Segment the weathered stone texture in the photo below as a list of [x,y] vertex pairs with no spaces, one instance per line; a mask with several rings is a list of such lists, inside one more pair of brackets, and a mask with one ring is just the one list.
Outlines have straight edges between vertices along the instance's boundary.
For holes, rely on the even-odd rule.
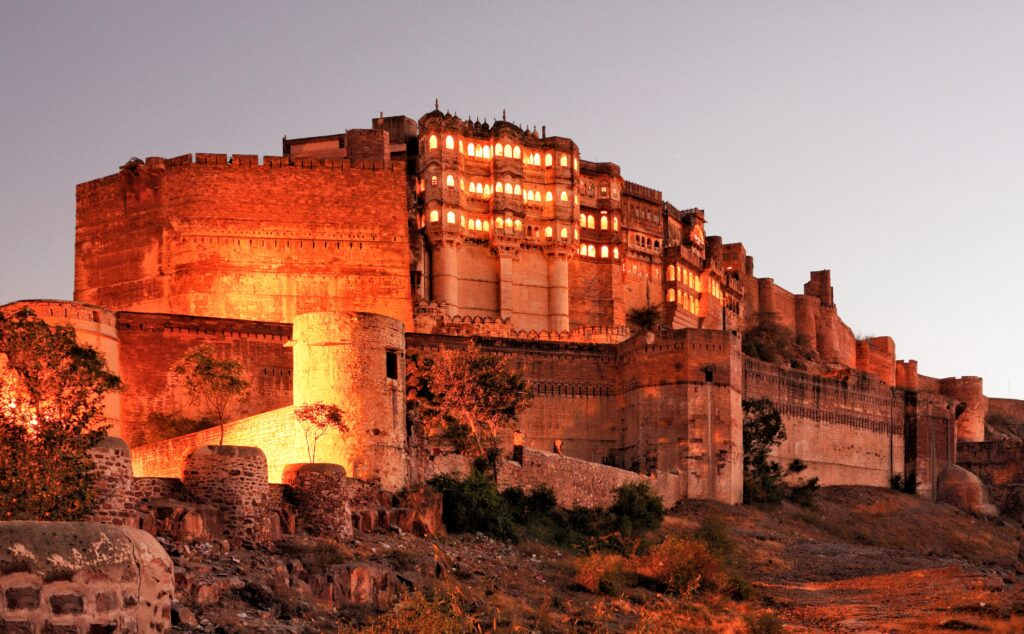
[[353,534],[352,512],[350,504],[351,492],[349,488],[345,470],[341,465],[327,464],[294,464],[284,468],[283,481],[290,489],[288,497],[294,504],[297,515],[297,528],[309,534],[344,540],[350,539]]
[[171,560],[154,538],[146,532],[130,528],[92,523],[49,523],[12,521],[0,523],[0,632],[66,632],[77,634],[100,632],[170,632],[170,608],[173,596],[173,573]]
[[269,540],[267,463],[264,453],[256,447],[225,446],[200,446],[185,458],[182,470],[182,480],[188,489],[200,502],[214,506],[219,512],[226,538],[263,544]]
[[85,520],[135,527],[139,518],[137,512],[138,498],[135,492],[130,451],[126,443],[119,438],[107,436],[89,451],[89,455],[96,465],[96,489],[98,501],[95,509]]

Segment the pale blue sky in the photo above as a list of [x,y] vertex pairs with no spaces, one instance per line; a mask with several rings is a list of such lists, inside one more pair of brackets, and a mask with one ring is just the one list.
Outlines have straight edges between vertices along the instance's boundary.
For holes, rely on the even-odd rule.
[[710,232],[744,244],[756,260],[756,272],[798,292],[811,269],[831,268],[839,312],[857,333],[894,336],[898,357],[919,359],[921,372],[935,376],[982,374],[988,395],[1024,397],[1021,272],[1024,268],[1024,2],[834,2],[506,3],[16,2],[1,0],[0,16],[0,302],[29,297],[71,298],[73,286],[74,185],[112,173],[129,158],[200,152],[279,154],[281,137],[331,133],[366,125],[378,111],[419,117],[439,97],[443,109],[492,119],[506,109],[510,119],[577,140],[586,159],[618,162],[626,178],[660,189],[676,206],[705,208]]

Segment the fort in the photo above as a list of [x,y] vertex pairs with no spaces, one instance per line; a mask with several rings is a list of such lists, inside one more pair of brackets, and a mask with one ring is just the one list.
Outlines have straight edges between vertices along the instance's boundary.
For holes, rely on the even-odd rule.
[[[337,403],[352,417],[351,431],[326,436],[318,453],[322,462],[341,464],[348,475],[397,492],[441,471],[444,458],[418,450],[405,415],[405,359],[476,344],[505,356],[529,378],[535,398],[518,423],[528,458],[501,476],[513,483],[551,482],[562,501],[604,500],[611,485],[647,477],[667,499],[702,498],[736,504],[742,501],[742,399],[768,396],[782,412],[788,436],[776,453],[781,460],[801,459],[822,485],[857,484],[887,487],[894,476],[915,476],[919,494],[935,500],[960,455],[985,466],[999,462],[984,433],[989,401],[978,377],[934,378],[919,373],[916,360],[898,360],[890,337],[857,338],[839,314],[828,269],[812,272],[800,293],[781,288],[769,277],[758,277],[743,245],[705,234],[706,212],[675,207],[656,189],[625,180],[617,163],[585,161],[575,141],[502,120],[480,123],[434,109],[418,119],[379,116],[368,129],[283,141],[282,156],[198,154],[129,160],[115,174],[77,185],[74,301],[19,301],[3,307],[6,312],[27,306],[48,322],[72,325],[82,340],[100,350],[125,386],[106,403],[112,435],[128,439],[135,478],[187,478],[204,445],[218,444],[215,428],[148,443],[161,415],[198,416],[172,365],[197,344],[211,344],[219,356],[240,360],[254,387],[224,431],[224,444],[260,448],[271,485],[291,481],[289,466],[308,460],[293,408],[311,402]],[[800,359],[772,364],[743,354],[743,337],[766,321],[790,330],[804,353]],[[658,308],[658,324],[640,331],[626,319],[632,309]],[[1024,405],[1002,399],[994,405],[1004,412],[1024,412]],[[587,474],[571,483],[557,474]]]

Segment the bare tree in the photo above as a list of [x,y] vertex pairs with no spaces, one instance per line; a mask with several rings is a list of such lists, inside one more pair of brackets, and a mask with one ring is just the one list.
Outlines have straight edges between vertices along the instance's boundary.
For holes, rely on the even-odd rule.
[[336,405],[319,402],[296,407],[294,411],[295,417],[303,429],[305,441],[307,446],[307,453],[310,463],[315,463],[316,450],[318,441],[331,430],[337,430],[343,433],[349,429],[344,417],[344,412]]
[[248,397],[250,386],[241,363],[234,359],[219,359],[215,356],[213,347],[208,344],[202,344],[192,349],[181,358],[174,368],[174,372],[184,379],[187,392],[192,403],[201,407],[205,416],[220,426],[220,445],[224,443],[224,427],[231,407],[242,402]]

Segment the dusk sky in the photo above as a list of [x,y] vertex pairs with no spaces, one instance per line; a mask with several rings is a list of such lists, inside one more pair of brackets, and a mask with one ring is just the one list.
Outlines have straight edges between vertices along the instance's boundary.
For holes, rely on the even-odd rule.
[[899,358],[917,358],[923,375],[982,375],[987,395],[1024,397],[1024,284],[1024,2],[835,2],[505,3],[17,2],[0,0],[0,218],[0,304],[23,298],[72,298],[73,286],[75,184],[116,172],[129,158],[207,152],[280,155],[282,139],[367,127],[378,112],[421,117],[439,98],[442,109],[493,121],[505,109],[510,120],[576,140],[585,159],[618,162],[625,178],[660,190],[676,207],[705,209],[709,232],[743,244],[755,260],[755,272],[799,293],[811,270],[830,268],[840,315],[858,334],[893,336]]

